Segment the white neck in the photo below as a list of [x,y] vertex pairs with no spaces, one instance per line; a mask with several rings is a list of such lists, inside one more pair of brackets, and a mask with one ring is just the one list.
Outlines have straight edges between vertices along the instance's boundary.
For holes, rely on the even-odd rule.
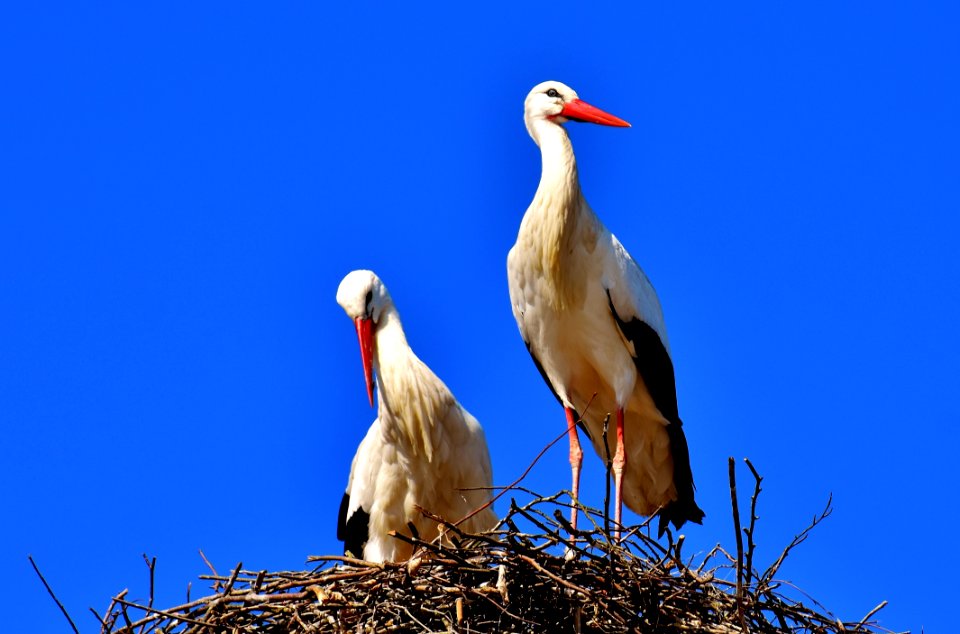
[[375,328],[375,342],[373,360],[373,367],[376,377],[378,396],[378,410],[382,416],[384,408],[391,409],[394,396],[398,394],[397,381],[392,379],[396,376],[408,372],[412,360],[415,356],[409,346],[397,311],[391,303],[383,308]]
[[556,210],[571,211],[581,199],[575,155],[567,132],[561,125],[545,119],[536,119],[531,125],[531,134],[541,151],[542,165],[541,178],[533,205],[548,206]]
[[391,304],[383,309],[376,327],[376,346],[373,363],[377,378],[378,415],[382,432],[389,443],[415,455],[424,455],[428,461],[432,459],[434,441],[432,432],[436,421],[449,406],[449,394],[445,387],[409,347],[396,309]]
[[397,311],[391,302],[382,310],[375,328],[376,345],[374,357],[374,366],[378,371],[382,358],[388,361],[411,352]]
[[546,119],[536,119],[531,123],[530,133],[541,149],[542,171],[539,186],[521,227],[521,233],[527,232],[534,252],[538,255],[547,285],[545,289],[557,310],[573,304],[577,293],[572,284],[579,278],[566,268],[576,265],[568,256],[581,233],[591,228],[593,215],[581,193],[573,148],[566,131],[562,126]]

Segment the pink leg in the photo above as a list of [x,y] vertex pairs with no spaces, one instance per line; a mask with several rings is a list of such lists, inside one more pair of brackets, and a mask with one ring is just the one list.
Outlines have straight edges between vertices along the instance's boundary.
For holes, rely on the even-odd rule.
[[574,529],[577,528],[579,484],[583,454],[580,446],[574,411],[570,408],[565,408],[566,417],[568,426],[568,433],[570,448],[569,458],[572,470],[572,492],[574,504],[571,511],[571,524]]
[[617,408],[616,430],[617,436],[617,448],[613,460],[612,469],[614,474],[615,490],[615,538],[619,540],[620,536],[620,531],[622,511],[622,494],[623,474],[624,466],[626,462],[624,436],[624,413],[622,408]]

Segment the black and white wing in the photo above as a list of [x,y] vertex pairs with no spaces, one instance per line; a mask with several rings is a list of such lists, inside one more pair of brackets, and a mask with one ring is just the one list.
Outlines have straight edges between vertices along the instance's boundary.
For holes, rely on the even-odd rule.
[[603,284],[607,294],[610,312],[627,344],[638,372],[656,407],[669,423],[666,428],[669,438],[674,467],[674,483],[678,497],[660,510],[659,532],[662,534],[668,522],[679,528],[686,521],[701,523],[704,514],[694,501],[694,487],[687,442],[678,410],[675,377],[661,306],[655,290],[647,277],[615,236],[608,232],[600,239],[609,241],[609,256],[605,265]]

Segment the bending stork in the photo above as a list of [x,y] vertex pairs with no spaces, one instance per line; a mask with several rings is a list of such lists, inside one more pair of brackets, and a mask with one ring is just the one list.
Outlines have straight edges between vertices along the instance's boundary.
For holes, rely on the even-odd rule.
[[[484,433],[478,421],[460,405],[442,381],[415,355],[408,345],[394,304],[385,286],[373,272],[361,270],[348,273],[337,290],[337,301],[356,325],[368,395],[373,406],[374,372],[376,376],[378,415],[357,450],[339,512],[337,538],[344,542],[344,552],[375,562],[408,560],[412,553],[412,546],[387,534],[390,530],[409,535],[408,522],[413,524],[421,539],[430,541],[439,535],[439,525],[415,509],[419,507],[455,523],[491,500],[492,469]],[[459,525],[468,533],[491,529],[498,520],[489,506]],[[474,487],[488,487],[484,490],[465,490]]]
[[[528,132],[542,152],[542,174],[536,194],[522,221],[517,239],[507,259],[511,303],[515,318],[534,362],[565,409],[569,435],[574,498],[578,497],[582,457],[576,424],[581,422],[597,453],[603,458],[602,424],[606,415],[615,414],[616,434],[608,440],[613,456],[615,487],[615,519],[619,536],[622,503],[641,515],[658,514],[661,536],[668,522],[679,528],[687,521],[700,523],[705,513],[696,505],[687,444],[678,413],[674,373],[662,312],[655,290],[639,266],[593,212],[581,193],[574,154],[564,123],[572,120],[627,128],[630,124],[581,101],[573,90],[562,83],[551,81],[538,84],[525,100],[525,121]],[[577,505],[571,511],[571,524],[576,527]]]

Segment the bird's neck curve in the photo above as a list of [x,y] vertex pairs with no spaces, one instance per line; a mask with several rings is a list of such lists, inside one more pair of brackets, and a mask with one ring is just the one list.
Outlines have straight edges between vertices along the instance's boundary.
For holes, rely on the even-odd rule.
[[539,266],[554,293],[550,293],[553,304],[559,309],[571,304],[576,293],[571,283],[577,278],[567,269],[576,264],[569,256],[581,232],[593,226],[593,215],[581,192],[575,156],[568,134],[562,126],[552,121],[541,119],[533,122],[531,134],[541,150],[542,170],[538,188],[521,227],[521,234],[526,230],[533,239],[531,245],[539,257]]
[[377,325],[374,358],[374,368],[377,380],[378,417],[385,440],[402,451],[425,456],[428,461],[432,461],[434,446],[433,433],[435,422],[449,405],[446,396],[446,388],[416,355],[409,346],[396,309],[391,305],[383,310]]
[[559,213],[567,212],[572,213],[576,211],[582,197],[580,189],[575,155],[567,131],[560,125],[550,120],[540,119],[533,123],[533,136],[541,151],[542,167],[540,182],[533,203]]
[[375,330],[375,346],[373,362],[374,368],[378,378],[378,390],[384,387],[382,379],[385,370],[388,375],[393,372],[404,371],[404,367],[409,361],[409,357],[413,355],[406,338],[397,310],[392,304],[388,304],[382,311],[377,322]]

